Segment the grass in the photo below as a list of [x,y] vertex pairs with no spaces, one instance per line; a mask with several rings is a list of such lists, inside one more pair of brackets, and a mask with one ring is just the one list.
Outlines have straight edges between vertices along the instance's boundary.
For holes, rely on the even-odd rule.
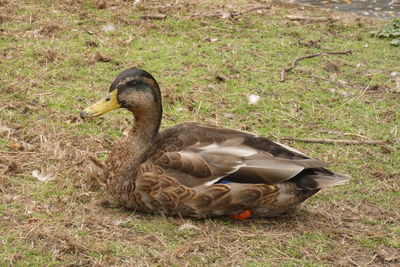
[[[399,70],[400,52],[385,41],[369,36],[369,32],[381,28],[384,22],[338,14],[340,18],[337,22],[299,23],[285,19],[285,15],[328,16],[329,12],[311,7],[301,9],[296,5],[273,4],[271,9],[243,14],[233,19],[211,18],[193,15],[228,10],[244,10],[258,3],[249,1],[219,1],[198,1],[185,4],[172,1],[147,1],[135,7],[129,1],[7,1],[0,1],[0,61],[2,72],[0,80],[0,265],[33,266],[98,265],[179,266],[183,265],[300,266],[396,265],[400,262],[399,248],[400,195],[399,184],[399,80],[388,75]],[[78,118],[79,111],[105,94],[112,79],[122,70],[133,66],[143,68],[153,74],[161,85],[164,101],[163,129],[185,120],[207,123],[250,131],[278,141],[286,136],[299,137],[353,139],[361,138],[385,140],[389,143],[383,146],[296,143],[288,144],[312,156],[329,162],[334,170],[349,173],[353,177],[347,185],[323,190],[295,212],[279,218],[252,219],[244,222],[236,222],[225,219],[201,220],[155,216],[128,211],[109,205],[103,186],[101,173],[88,156],[96,156],[102,161],[106,154],[95,152],[109,151],[131,124],[132,118],[124,111],[117,111],[95,120],[83,122]],[[352,55],[330,55],[301,61],[295,69],[287,74],[285,82],[279,83],[280,68],[289,66],[294,59],[303,55],[325,51],[342,51],[353,49]],[[55,180],[43,183],[31,176],[34,169],[52,174]],[[159,13],[168,14],[165,20],[142,20],[140,15]],[[257,94],[261,97],[256,106],[247,104],[248,94]],[[105,33],[101,27],[107,24],[115,25],[115,31]]]

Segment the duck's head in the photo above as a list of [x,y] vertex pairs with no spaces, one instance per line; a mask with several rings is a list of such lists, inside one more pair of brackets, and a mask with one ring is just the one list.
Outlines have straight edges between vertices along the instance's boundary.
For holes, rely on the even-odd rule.
[[161,96],[158,83],[151,74],[143,70],[135,68],[131,68],[121,72],[112,83],[109,89],[107,96],[96,103],[83,110],[80,114],[80,117],[84,119],[96,117],[118,108],[126,108],[135,114],[135,117],[150,111],[161,113]]

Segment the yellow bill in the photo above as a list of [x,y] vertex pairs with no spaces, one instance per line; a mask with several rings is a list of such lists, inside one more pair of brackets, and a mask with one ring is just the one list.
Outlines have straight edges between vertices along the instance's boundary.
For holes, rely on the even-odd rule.
[[111,92],[105,98],[90,106],[85,109],[80,113],[80,117],[83,119],[87,118],[91,118],[99,116],[108,112],[115,109],[120,108],[120,104],[118,102],[117,93],[117,89],[116,89]]

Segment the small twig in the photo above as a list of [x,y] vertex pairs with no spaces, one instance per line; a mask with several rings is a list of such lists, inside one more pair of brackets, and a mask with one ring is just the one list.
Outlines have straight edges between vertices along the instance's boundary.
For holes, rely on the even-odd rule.
[[257,10],[265,9],[269,9],[272,7],[270,6],[259,6],[255,7],[252,7],[242,11],[231,11],[223,12],[219,11],[214,13],[199,14],[195,14],[194,17],[213,18],[232,18],[251,12]]
[[373,145],[380,144],[384,144],[387,142],[383,140],[349,140],[331,139],[327,139],[307,138],[296,138],[288,137],[286,138],[282,138],[282,140],[294,141],[298,141],[312,143],[320,143],[331,144],[335,143],[340,144],[364,144]]
[[334,21],[338,20],[337,18],[325,17],[308,17],[293,15],[288,15],[284,17],[286,18],[293,21],[312,21],[321,22],[330,21]]
[[53,94],[53,92],[42,92],[38,93],[30,94],[32,96],[43,96]]
[[0,151],[0,153],[16,154],[46,154],[43,152],[27,151]]
[[352,260],[350,256],[348,259],[350,263],[352,263],[354,266],[361,267],[360,265],[356,263],[353,259]]
[[232,15],[232,17],[237,16],[243,15],[243,14],[251,12],[257,10],[265,9],[269,9],[272,7],[270,6],[259,6],[257,7],[253,7],[243,11],[239,12],[234,12],[230,15]]
[[231,32],[235,32],[235,30],[226,28],[224,29],[225,28],[210,27],[202,27],[198,29],[212,30],[225,31]]
[[166,19],[167,15],[165,14],[147,14],[149,15],[144,15],[140,16],[141,19],[150,20],[162,20]]
[[348,51],[328,52],[322,52],[308,55],[297,58],[292,62],[291,66],[290,66],[286,68],[282,68],[281,72],[280,73],[280,82],[284,82],[285,80],[285,74],[295,68],[297,64],[299,61],[304,59],[311,58],[323,55],[331,55],[336,54],[334,55],[341,54],[351,54],[352,52],[352,50],[346,50]]
[[374,263],[374,261],[378,255],[379,254],[374,253],[374,254],[371,260],[367,263],[366,264],[367,266],[371,264],[373,261]]
[[340,135],[349,136],[354,136],[364,139],[368,138],[367,137],[363,135],[353,133],[349,133],[337,131],[327,130],[322,130],[318,132],[320,132],[330,134]]
[[31,228],[25,235],[25,237],[29,236],[30,233],[37,228],[43,224],[46,220],[47,219],[40,221],[40,222]]

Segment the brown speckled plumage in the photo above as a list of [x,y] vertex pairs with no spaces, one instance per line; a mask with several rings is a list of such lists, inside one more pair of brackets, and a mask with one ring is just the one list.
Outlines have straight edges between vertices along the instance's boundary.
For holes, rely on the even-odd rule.
[[[128,69],[121,73],[110,86],[110,93],[117,89],[118,105],[131,111],[135,118],[135,124],[130,133],[117,144],[106,161],[105,172],[109,192],[124,207],[144,212],[197,217],[228,215],[238,214],[245,210],[250,210],[254,216],[273,216],[293,208],[317,192],[323,187],[340,184],[348,179],[346,175],[330,171],[325,168],[325,163],[307,156],[295,150],[259,136],[235,130],[193,123],[180,124],[160,132],[159,128],[162,114],[161,95],[157,83],[153,77],[145,71],[137,69]],[[80,116],[85,117],[90,111],[84,111]]]

